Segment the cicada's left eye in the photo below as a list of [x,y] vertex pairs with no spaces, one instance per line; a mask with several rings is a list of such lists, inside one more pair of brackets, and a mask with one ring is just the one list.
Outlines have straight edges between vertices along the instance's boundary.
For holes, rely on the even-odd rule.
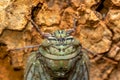
[[48,38],[49,42],[51,42],[52,44],[56,44],[57,43],[57,39],[54,37],[50,37]]

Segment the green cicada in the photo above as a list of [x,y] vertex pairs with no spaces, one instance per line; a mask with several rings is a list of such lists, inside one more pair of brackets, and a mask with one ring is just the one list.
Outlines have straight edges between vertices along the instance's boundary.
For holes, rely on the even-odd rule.
[[[45,38],[39,47],[38,51],[34,52],[32,52],[28,59],[27,64],[25,71],[24,80],[89,80],[89,73],[88,64],[89,60],[86,53],[82,50],[82,46],[80,44],[79,40],[75,39],[74,37],[69,34],[74,31],[75,31],[75,26],[74,29],[68,30],[69,31],[62,30],[58,30],[51,34],[43,34],[41,31],[40,34],[44,36],[45,36]],[[34,24],[37,29],[38,27],[31,19],[32,24]]]

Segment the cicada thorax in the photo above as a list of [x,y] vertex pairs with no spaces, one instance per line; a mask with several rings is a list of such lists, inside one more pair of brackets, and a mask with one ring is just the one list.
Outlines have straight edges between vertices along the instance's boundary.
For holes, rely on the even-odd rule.
[[49,74],[53,77],[68,77],[70,72],[72,71],[77,62],[78,61],[83,58],[81,58],[82,56],[83,55],[79,53],[81,53],[81,47],[79,41],[74,38],[68,34],[63,30],[57,30],[59,31],[55,31],[52,36],[51,36],[44,40],[39,48],[39,54],[37,55],[41,55],[40,59],[41,63],[42,61],[44,66],[45,64],[45,67]]

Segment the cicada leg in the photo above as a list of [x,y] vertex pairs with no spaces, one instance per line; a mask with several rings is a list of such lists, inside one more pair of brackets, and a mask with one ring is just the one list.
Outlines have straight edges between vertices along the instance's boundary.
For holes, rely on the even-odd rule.
[[34,53],[31,54],[28,59],[27,65],[25,71],[24,80],[51,80],[50,77],[45,70],[44,67],[36,56],[38,54],[34,52]]

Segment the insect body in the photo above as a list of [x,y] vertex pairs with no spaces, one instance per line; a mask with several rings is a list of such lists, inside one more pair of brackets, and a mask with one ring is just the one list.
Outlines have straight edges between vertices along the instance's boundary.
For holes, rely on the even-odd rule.
[[31,53],[31,55],[29,57],[25,73],[25,80],[89,80],[88,68],[87,61],[88,60],[87,56],[82,50],[82,49],[78,40],[69,35],[66,31],[62,30],[57,30],[41,43],[41,46],[40,46],[38,51],[36,52]]

